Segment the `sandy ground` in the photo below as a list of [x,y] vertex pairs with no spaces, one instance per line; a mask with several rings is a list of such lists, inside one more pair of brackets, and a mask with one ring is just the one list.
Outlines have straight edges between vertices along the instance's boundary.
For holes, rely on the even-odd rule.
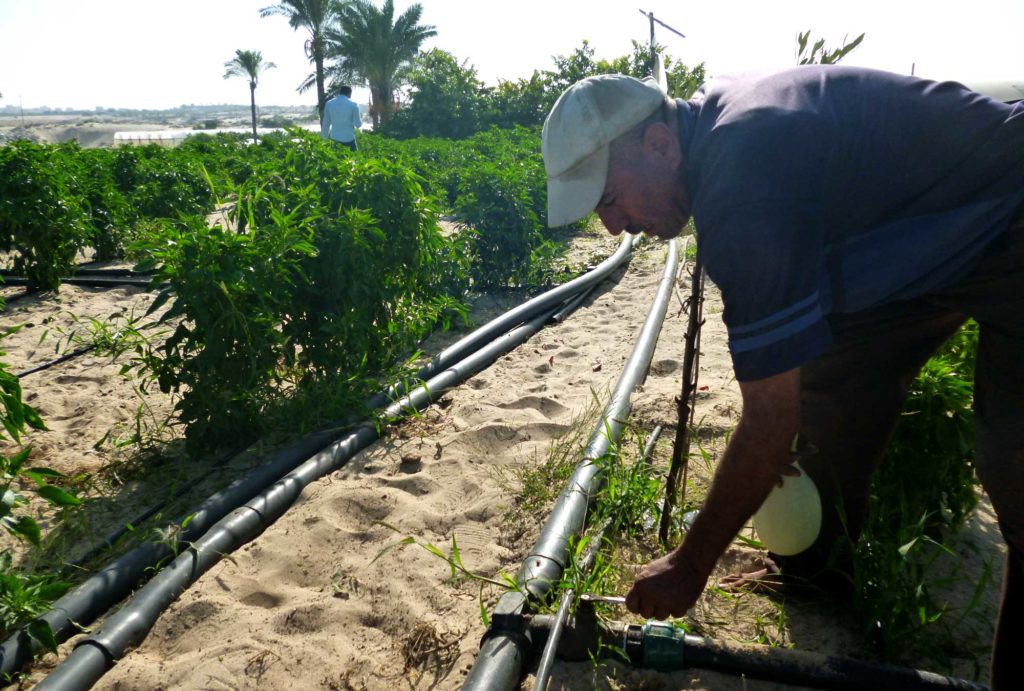
[[[483,575],[514,574],[540,525],[513,532],[506,521],[516,488],[507,481],[516,467],[541,462],[550,445],[570,431],[598,395],[604,401],[629,354],[662,274],[665,246],[650,242],[567,321],[551,326],[431,407],[422,417],[403,424],[340,471],[310,486],[290,512],[255,540],[217,565],[167,611],[144,643],[121,660],[97,687],[105,689],[393,689],[457,689],[474,660],[483,630],[477,585],[448,583],[448,565],[418,546],[380,553],[406,535],[447,550],[456,538],[468,568]],[[26,396],[42,412],[51,430],[33,435],[36,461],[69,473],[92,473],[109,480],[120,471],[109,447],[92,448],[111,427],[130,427],[139,399],[116,375],[117,365],[86,355],[25,379]],[[786,606],[788,620],[772,629],[763,620],[775,611],[765,597],[747,596],[729,602],[709,591],[695,614],[711,634],[751,642],[767,628],[775,642],[817,652],[864,654],[857,637],[812,607]],[[68,287],[56,296],[17,301],[3,315],[3,324],[25,324],[5,345],[14,371],[52,357],[53,336],[38,342],[42,330],[69,329],[71,314],[98,318],[144,308],[150,296],[135,289],[97,290]],[[741,405],[730,369],[717,291],[709,288],[702,352],[697,418],[712,437],[732,428]],[[633,422],[648,430],[657,423],[674,424],[685,320],[679,308],[688,290],[684,272],[655,354],[651,372],[633,403]],[[558,664],[552,688],[787,688],[700,671],[663,675],[629,670],[616,664],[596,672],[590,663]],[[980,536],[969,543],[991,550],[992,515],[982,510],[967,532]],[[757,562],[753,550],[737,546],[729,554],[717,576]],[[512,305],[510,299],[490,296],[478,301],[473,311],[480,322]],[[150,489],[132,473],[116,493],[140,506]],[[416,641],[431,641],[436,653],[416,658]],[[615,245],[603,238],[582,252],[610,252]],[[990,630],[970,630],[973,642],[984,646]],[[55,660],[50,656],[31,678],[38,679]],[[483,598],[491,606],[500,593],[488,588]],[[995,593],[984,604],[991,623]],[[426,347],[434,353],[451,334]],[[671,448],[663,444],[658,453],[664,463]]]
[[[536,536],[543,516],[524,526],[511,524],[508,513],[516,497],[515,470],[541,463],[551,446],[578,428],[596,395],[603,405],[629,354],[662,274],[665,246],[646,242],[627,267],[599,287],[566,322],[552,325],[432,406],[422,416],[402,424],[339,471],[309,487],[289,513],[238,552],[227,556],[168,609],[143,644],[117,663],[96,688],[126,690],[185,689],[456,689],[473,663],[483,631],[478,585],[450,582],[448,565],[416,545],[380,553],[406,536],[447,550],[456,538],[466,567],[482,575],[514,574]],[[50,430],[32,434],[33,465],[47,465],[79,478],[95,512],[66,536],[68,554],[83,551],[97,535],[119,525],[191,471],[183,464],[146,465],[115,443],[131,436],[137,416],[150,423],[168,412],[173,401],[153,393],[143,397],[118,375],[120,364],[87,354],[23,379],[27,399],[40,410]],[[822,653],[865,656],[865,646],[829,607],[788,599],[781,618],[779,602],[751,593],[728,599],[709,590],[692,613],[707,635],[747,642],[760,640]],[[89,316],[106,323],[114,315],[143,312],[152,297],[134,287],[105,290],[69,287],[59,293],[16,300],[0,316],[0,326],[23,325],[2,344],[12,371],[18,372],[52,358],[60,338]],[[702,343],[697,420],[713,462],[742,405],[731,372],[718,290],[709,286]],[[674,427],[686,318],[680,308],[688,292],[688,275],[683,271],[646,381],[633,398],[633,423],[646,431],[659,423]],[[557,664],[553,689],[773,689],[786,687],[696,670],[668,675],[630,670],[622,665]],[[966,603],[982,563],[994,563],[998,584],[1001,547],[990,506],[984,501],[964,531],[957,552],[962,576],[950,590],[950,603]],[[959,624],[963,646],[976,656],[952,661],[955,673],[973,678],[977,662],[984,680],[998,588],[990,584],[976,613]],[[758,562],[755,550],[736,545],[723,560],[715,579]],[[484,296],[472,306],[478,324],[517,303],[509,296]],[[584,239],[575,249],[577,256],[608,255],[617,243],[604,236]],[[59,658],[49,654],[25,682],[37,682]],[[436,352],[455,337],[448,333],[424,345],[425,353]],[[665,464],[671,450],[670,432],[656,452],[656,463]],[[222,470],[226,478],[256,461],[250,458]],[[490,607],[501,593],[488,587],[482,595]],[[174,429],[152,431],[156,438],[173,439]],[[60,658],[69,653],[75,639],[61,646]]]

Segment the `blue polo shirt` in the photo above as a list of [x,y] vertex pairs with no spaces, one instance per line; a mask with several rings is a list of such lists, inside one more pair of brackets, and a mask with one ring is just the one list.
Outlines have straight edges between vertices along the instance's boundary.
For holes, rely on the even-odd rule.
[[971,269],[986,246],[1008,227],[1012,215],[1024,202],[1024,105],[1013,108],[951,82],[939,83],[879,71],[840,66],[805,66],[769,76],[715,79],[687,102],[680,101],[687,182],[702,262],[722,293],[735,372],[739,381],[756,380],[792,369],[823,353],[832,342],[827,316],[920,296],[953,283]]

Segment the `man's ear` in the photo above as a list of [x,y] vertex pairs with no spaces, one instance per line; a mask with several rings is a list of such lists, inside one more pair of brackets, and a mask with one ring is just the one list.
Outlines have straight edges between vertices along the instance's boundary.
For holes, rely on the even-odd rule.
[[646,157],[650,157],[662,164],[666,164],[675,169],[681,162],[682,155],[677,137],[666,123],[656,122],[648,126],[644,132],[643,139],[643,150]]

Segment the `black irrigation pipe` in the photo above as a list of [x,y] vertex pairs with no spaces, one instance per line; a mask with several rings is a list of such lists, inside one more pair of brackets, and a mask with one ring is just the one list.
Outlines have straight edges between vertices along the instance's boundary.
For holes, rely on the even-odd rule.
[[[639,236],[623,238],[616,252],[588,273],[527,301],[499,316],[447,348],[425,365],[417,374],[418,379],[427,379],[434,373],[440,371],[450,363],[456,362],[497,337],[551,307],[565,303],[577,295],[593,289],[619,267],[630,255],[632,247],[637,243]],[[560,311],[568,314],[579,303],[575,303]],[[394,387],[385,394],[393,398],[396,391]]]
[[142,641],[164,610],[204,573],[228,554],[257,537],[287,511],[309,484],[343,467],[357,453],[379,439],[383,422],[423,408],[486,367],[540,330],[561,306],[556,305],[448,368],[388,407],[380,417],[381,425],[366,424],[317,453],[292,471],[219,521],[198,539],[189,541],[186,549],[139,590],[125,606],[107,619],[99,630],[78,643],[69,657],[54,669],[36,688],[41,691],[52,690],[89,689],[129,649]]
[[[819,689],[890,691],[985,691],[987,687],[978,683],[925,671],[895,665],[870,663],[850,658],[792,649],[747,645],[686,634],[664,622],[649,622],[643,626],[598,620],[592,608],[581,606],[566,631],[559,649],[559,658],[579,662],[590,660],[596,655],[629,660],[634,666],[668,672],[691,668],[701,668],[744,678],[750,678]],[[525,631],[535,650],[548,645],[557,623],[550,614],[531,617]]]
[[[58,641],[65,640],[126,597],[150,568],[172,554],[170,546],[162,543],[145,543],[115,560],[56,602],[51,610],[38,618],[50,625]],[[181,531],[178,542],[185,543],[194,541],[230,512],[254,497],[258,492],[294,469],[303,461],[333,442],[341,435],[342,430],[333,429],[316,432],[276,453],[266,463],[205,500],[198,508],[186,515],[190,520]],[[420,370],[421,379],[458,363],[458,359],[474,352],[524,320],[543,310],[552,311],[577,292],[588,290],[602,281],[628,258],[633,244],[632,238],[625,238],[616,253],[589,273],[537,297],[488,323],[446,349]],[[31,659],[40,647],[22,630],[7,639],[0,647],[0,680],[6,680]],[[370,399],[367,408],[381,408],[407,387],[404,382]],[[430,381],[429,386],[436,392],[436,384]]]
[[[94,559],[103,551],[110,548],[128,533],[135,529],[162,509],[171,501],[182,496],[246,449],[242,448],[233,451],[216,462],[209,471],[179,487],[171,498],[145,510],[129,521],[130,528],[126,526],[117,529],[82,556],[70,563],[74,566],[80,566],[88,563]],[[446,363],[451,363],[459,353],[465,353],[467,348],[472,346],[480,340],[474,335],[473,339],[459,349],[454,347],[446,349],[413,377],[413,381],[421,381],[429,378],[430,374],[435,373]],[[560,323],[569,317],[595,289],[597,283],[583,289],[577,296],[564,303],[550,318],[552,322]],[[92,350],[96,346],[85,346],[57,359],[16,375],[20,378],[55,365]],[[368,409],[384,408],[387,404],[387,392],[381,392],[371,400]],[[404,383],[396,385],[390,391],[393,397],[400,388],[404,393]],[[607,260],[618,264],[620,260],[615,254]],[[620,252],[629,247],[629,243],[624,242],[620,247]],[[503,314],[495,319],[505,319]]]
[[129,520],[126,524],[110,533],[80,556],[69,563],[71,566],[80,568],[96,559],[104,552],[110,549],[126,535],[138,529],[146,521],[156,515],[171,502],[181,497],[222,468],[228,464],[249,447],[247,443],[224,454],[211,464],[206,471],[188,480],[178,487],[170,497],[144,510]]
[[[72,273],[72,276],[79,277],[112,277],[135,278],[143,279],[151,276],[156,273],[156,269],[151,269],[143,271],[138,271],[128,268],[88,268],[84,265],[77,265]],[[16,278],[24,280],[24,276],[8,269],[0,269],[0,279],[6,281],[12,278]]]
[[157,269],[150,269],[141,271],[125,268],[84,268],[80,266],[74,270],[73,275],[77,277],[114,277],[137,278],[142,279],[156,275]]
[[[151,569],[174,554],[171,544],[166,542],[146,542],[115,559],[55,602],[48,611],[37,618],[49,625],[58,643],[78,633],[129,594]],[[209,497],[191,512],[173,521],[179,526],[190,516],[188,524],[178,535],[179,542],[187,542],[198,537],[217,521],[256,494],[261,487],[275,481],[295,465],[294,457],[308,457],[324,447],[331,439],[324,433],[309,436],[272,455],[266,464]],[[9,683],[13,677],[42,648],[28,634],[25,628],[12,635],[0,645],[0,683]]]
[[56,358],[31,368],[15,374],[16,377],[20,379],[35,373],[40,372],[89,352],[95,349],[96,345],[87,345],[66,353]]
[[[77,357],[88,353],[96,349],[96,344],[89,344],[68,352],[56,358],[15,374],[19,379],[48,369]],[[162,319],[139,326],[139,330],[149,328],[165,323]]]
[[[116,276],[73,276],[60,278],[60,283],[85,287],[113,288],[127,285],[140,287],[152,290],[168,285],[164,283],[154,285],[152,280],[147,278],[128,276],[120,277]],[[29,279],[22,277],[4,277],[2,285],[13,286],[29,286]]]
[[518,688],[530,642],[517,627],[506,624],[525,613],[529,605],[527,598],[540,599],[558,582],[568,562],[572,538],[582,530],[589,507],[603,484],[605,475],[594,461],[605,455],[621,435],[629,411],[632,392],[646,377],[668,307],[678,267],[677,242],[671,241],[664,274],[649,313],[631,354],[580,462],[555,506],[533,549],[523,561],[517,579],[521,590],[508,592],[499,599],[492,617],[492,623],[482,640],[480,652],[462,687],[465,691],[498,691]]

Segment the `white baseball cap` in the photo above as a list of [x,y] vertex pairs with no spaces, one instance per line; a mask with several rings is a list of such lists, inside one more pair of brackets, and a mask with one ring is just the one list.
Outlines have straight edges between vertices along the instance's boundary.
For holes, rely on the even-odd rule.
[[654,113],[667,97],[653,79],[641,80],[623,75],[611,74],[589,77],[574,84],[559,97],[546,120],[542,131],[542,151],[548,179],[548,227],[557,227],[577,221],[596,209],[605,188],[609,162],[609,144]]

